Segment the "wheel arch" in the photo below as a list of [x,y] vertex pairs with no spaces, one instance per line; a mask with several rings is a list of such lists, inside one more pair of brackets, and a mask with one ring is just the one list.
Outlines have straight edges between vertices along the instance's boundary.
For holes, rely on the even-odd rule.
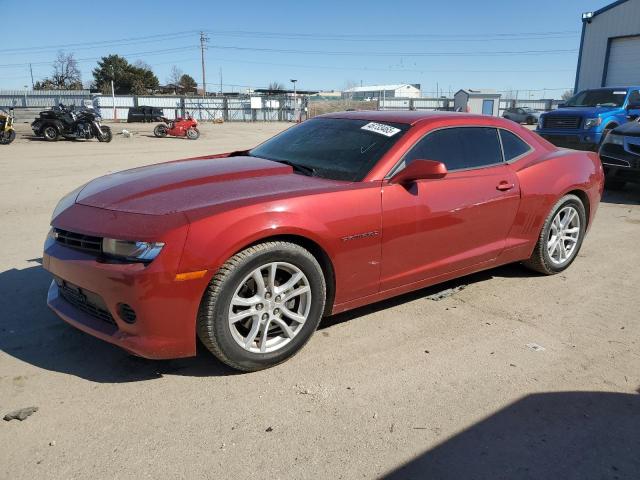
[[565,193],[565,195],[571,194],[576,196],[580,199],[584,206],[585,210],[585,215],[586,223],[585,227],[589,227],[590,213],[590,202],[587,193],[583,190],[578,189],[574,189]]

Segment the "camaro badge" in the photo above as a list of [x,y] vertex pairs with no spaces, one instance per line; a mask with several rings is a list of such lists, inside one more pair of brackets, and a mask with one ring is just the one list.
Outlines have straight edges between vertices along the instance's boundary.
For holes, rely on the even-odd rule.
[[372,231],[342,237],[342,241],[348,241],[365,238],[378,236],[379,234],[380,233],[376,230]]

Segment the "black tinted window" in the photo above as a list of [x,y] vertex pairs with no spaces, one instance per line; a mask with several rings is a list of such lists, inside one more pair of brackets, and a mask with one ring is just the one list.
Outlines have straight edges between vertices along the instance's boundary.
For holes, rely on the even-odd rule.
[[444,162],[448,170],[476,168],[502,162],[502,155],[496,129],[489,127],[462,127],[458,128],[447,128],[430,133],[416,144],[404,158],[404,166],[416,159],[424,159]]
[[405,124],[348,119],[317,118],[309,120],[287,130],[250,151],[250,155],[276,161],[286,162],[312,169],[315,176],[340,180],[361,181],[383,155],[391,148],[410,126]]
[[505,160],[509,161],[525,153],[530,150],[529,144],[527,144],[518,137],[512,133],[506,130],[499,130],[502,142],[504,153]]
[[630,93],[628,101],[629,104],[636,105],[640,104],[640,91],[636,90]]

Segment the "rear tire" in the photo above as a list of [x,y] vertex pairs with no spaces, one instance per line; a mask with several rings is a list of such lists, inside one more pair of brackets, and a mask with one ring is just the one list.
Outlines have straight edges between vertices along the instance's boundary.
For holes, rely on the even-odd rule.
[[159,124],[161,125],[157,125],[154,129],[154,135],[159,138],[163,138],[167,136],[167,128],[165,125]]
[[[197,322],[197,332],[202,343],[222,362],[240,371],[256,371],[274,366],[292,357],[305,345],[315,331],[323,314],[326,297],[326,284],[321,267],[311,253],[296,244],[279,241],[272,241],[252,246],[231,257],[214,276],[206,290],[201,302]],[[271,281],[271,269],[275,264],[273,276]],[[265,334],[264,347],[261,342]]]
[[534,125],[532,124],[536,123],[535,118],[530,116],[531,117],[527,117],[526,122],[527,125]]
[[52,142],[57,141],[59,137],[59,133],[57,129],[54,127],[50,125],[51,126],[46,126],[42,131],[43,136],[46,141],[48,141]]
[[[554,206],[546,219],[531,257],[523,263],[527,267],[535,271],[548,275],[558,274],[568,268],[578,255],[585,235],[586,227],[586,215],[585,208],[581,200],[577,196],[570,194],[561,198]],[[569,218],[563,215],[572,215],[573,220],[563,227],[563,221]],[[569,240],[569,237],[573,236],[574,232],[568,233],[575,228],[575,239]],[[567,257],[563,258],[563,250]]]

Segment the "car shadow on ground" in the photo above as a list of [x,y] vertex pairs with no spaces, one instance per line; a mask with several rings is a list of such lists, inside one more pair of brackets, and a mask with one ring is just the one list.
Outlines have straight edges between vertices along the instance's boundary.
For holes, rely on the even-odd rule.
[[553,479],[574,480],[607,479],[640,479],[640,395],[602,392],[555,392],[528,395],[420,455],[406,464],[382,477],[389,480],[430,479],[471,479],[482,480],[511,479]]
[[218,376],[237,373],[219,362],[203,347],[199,348],[197,357],[193,358],[159,361],[148,360],[132,356],[119,348],[99,340],[68,325],[46,307],[46,299],[51,277],[39,264],[42,259],[32,259],[33,266],[21,270],[13,269],[0,273],[0,310],[3,314],[0,326],[0,349],[5,353],[22,361],[43,369],[70,374],[95,382],[115,383],[148,380],[161,377],[166,374],[193,376]]
[[450,296],[454,296],[459,291],[472,284],[486,281],[496,277],[511,278],[517,278],[539,276],[540,274],[527,269],[522,264],[514,263],[462,277],[385,300],[342,313],[323,319],[319,327],[320,330],[366,315],[398,306],[402,304],[424,298],[429,298],[435,301],[439,301]]
[[[46,305],[47,290],[51,281],[50,274],[41,267],[41,259],[31,259],[32,266],[22,269],[12,269],[0,273],[0,309],[3,313],[3,320],[0,326],[0,351],[22,361],[43,369],[70,374],[95,382],[115,383],[148,380],[161,377],[166,374],[189,376],[217,376],[239,374],[215,359],[200,343],[197,356],[193,358],[157,361],[135,357],[116,347],[73,328],[58,318]],[[534,274],[517,265],[511,265],[480,273],[404,295],[324,319],[319,329],[326,329],[351,319],[389,308],[451,288],[487,280],[495,276],[529,276]]]

